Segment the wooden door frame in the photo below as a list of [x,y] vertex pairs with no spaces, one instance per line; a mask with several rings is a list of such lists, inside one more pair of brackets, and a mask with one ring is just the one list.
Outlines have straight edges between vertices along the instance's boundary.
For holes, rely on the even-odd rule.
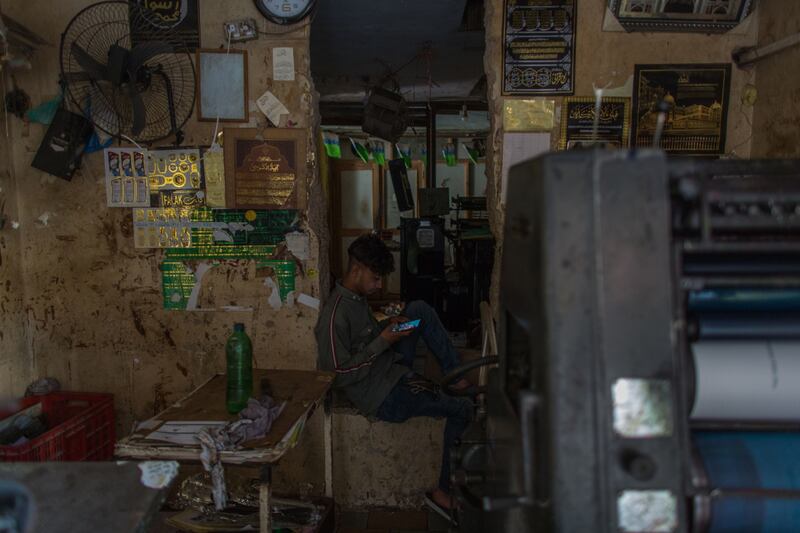
[[[376,229],[376,224],[380,223],[381,219],[379,208],[380,167],[375,163],[364,163],[359,160],[353,160],[333,159],[330,166],[331,186],[331,227],[332,245],[330,251],[331,271],[338,279],[343,275],[342,268],[342,239],[345,237],[358,236],[370,230]],[[373,228],[342,229],[341,186],[341,173],[345,171],[357,171],[360,170],[372,170],[372,210]]]

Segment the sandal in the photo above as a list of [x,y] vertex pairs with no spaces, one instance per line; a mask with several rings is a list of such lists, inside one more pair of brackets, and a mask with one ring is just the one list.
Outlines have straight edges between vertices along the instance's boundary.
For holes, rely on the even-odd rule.
[[450,510],[447,509],[438,504],[433,498],[431,492],[426,492],[424,496],[424,503],[432,510],[449,522],[454,526],[458,526],[456,519],[451,515]]

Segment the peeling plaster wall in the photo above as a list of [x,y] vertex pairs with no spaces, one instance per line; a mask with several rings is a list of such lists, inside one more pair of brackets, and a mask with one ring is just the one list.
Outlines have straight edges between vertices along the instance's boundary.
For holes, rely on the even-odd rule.
[[[709,35],[690,33],[631,33],[602,31],[606,2],[602,0],[579,0],[578,4],[575,67],[575,96],[593,96],[593,86],[616,88],[623,86],[633,74],[635,63],[722,63],[731,61],[731,53],[735,48],[755,45],[757,32],[757,14],[734,30],[724,35]],[[487,154],[488,199],[490,223],[497,242],[491,292],[492,307],[497,310],[499,283],[499,267],[502,254],[502,231],[505,212],[501,200],[502,141],[503,137],[502,116],[503,101],[502,88],[503,0],[486,0],[485,20],[487,44],[484,61],[487,77],[489,106],[491,122],[490,144]],[[726,153],[734,152],[739,157],[749,157],[751,138],[753,109],[740,105],[742,90],[747,83],[754,83],[753,72],[740,70],[733,66],[727,128]],[[551,133],[551,148],[557,147],[561,98],[555,98],[557,106],[556,124]],[[775,3],[794,3],[793,0],[782,0]]]
[[[5,135],[6,121],[0,118],[0,197],[0,402],[4,396],[19,396],[23,393],[32,373],[32,366],[29,359],[25,331],[24,288],[20,252],[20,232],[13,228],[20,216],[17,195],[17,189],[13,174],[14,168],[10,159],[9,140]],[[8,122],[17,120],[9,116]]]
[[[758,99],[755,105],[755,113],[753,125],[753,157],[800,157],[800,73],[796,67],[800,61],[800,45],[796,45],[764,59],[749,68],[755,68]],[[760,3],[759,45],[766,45],[800,32],[800,2],[793,0],[767,0]]]
[[[131,209],[106,208],[101,154],[84,157],[82,168],[69,183],[29,167],[46,127],[10,119],[11,142],[3,142],[12,157],[11,180],[2,173],[0,202],[16,187],[19,199],[19,215],[9,200],[3,210],[21,221],[19,231],[2,230],[3,280],[11,280],[10,311],[0,318],[3,354],[0,358],[0,394],[18,394],[33,376],[55,376],[67,389],[114,392],[119,435],[127,435],[134,421],[148,418],[225,368],[224,345],[234,322],[243,322],[253,341],[255,365],[262,368],[316,369],[316,347],[312,332],[318,312],[302,305],[274,310],[264,301],[251,312],[166,312],[162,307],[160,261],[163,252],[133,248]],[[311,258],[306,264],[307,278],[297,278],[297,290],[319,298],[319,272],[327,273],[327,265],[319,265],[320,249],[328,241],[323,200],[316,176],[314,127],[319,120],[309,68],[309,26],[301,26],[288,33],[260,36],[258,40],[231,46],[248,52],[249,97],[252,102],[268,88],[290,109],[292,122],[309,132],[307,182],[309,194],[308,229],[311,234]],[[55,44],[36,53],[34,70],[16,75],[19,86],[29,93],[35,106],[58,93],[58,43],[68,21],[91,1],[81,0],[19,2],[0,0],[1,10]],[[319,494],[323,488],[322,417],[318,412],[310,421],[300,446],[288,454],[275,473],[277,485]],[[223,48],[222,21],[251,17],[265,24],[251,0],[228,0],[224,2],[199,1],[202,48]],[[293,46],[297,79],[293,82],[272,81],[271,49],[275,46]],[[209,145],[215,124],[196,122],[193,117],[186,126],[185,146]],[[24,319],[29,331],[24,357],[6,355],[21,351],[21,338],[7,332]],[[253,106],[251,126],[266,127],[266,118]],[[15,284],[21,270],[24,280],[25,298]]]

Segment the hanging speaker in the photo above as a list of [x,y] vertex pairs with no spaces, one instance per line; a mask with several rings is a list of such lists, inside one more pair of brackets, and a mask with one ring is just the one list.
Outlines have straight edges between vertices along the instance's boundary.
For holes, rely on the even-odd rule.
[[371,89],[364,111],[364,118],[362,129],[366,133],[394,143],[398,140],[405,131],[407,126],[406,103],[400,95],[378,87]]
[[394,190],[398,205],[398,211],[403,211],[414,210],[414,200],[404,160],[401,158],[390,160],[388,164]]
[[74,172],[80,165],[83,150],[93,130],[91,123],[82,115],[74,113],[60,107],[57,111],[49,127],[31,164],[35,168],[64,179],[71,180]]

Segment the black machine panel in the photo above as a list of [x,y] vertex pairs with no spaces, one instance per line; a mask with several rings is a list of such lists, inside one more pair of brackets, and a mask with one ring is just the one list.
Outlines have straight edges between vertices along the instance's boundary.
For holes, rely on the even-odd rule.
[[[664,158],[658,153],[641,153],[636,166],[614,152],[594,152],[593,158],[579,152],[546,156],[512,168],[504,249],[501,296],[503,320],[499,341],[508,358],[502,365],[504,394],[489,397],[490,414],[517,418],[521,434],[529,425],[533,451],[533,493],[526,496],[516,515],[516,530],[597,531],[598,523],[640,527],[632,509],[647,502],[653,509],[651,520],[684,522],[685,510],[678,496],[683,486],[683,428],[677,421],[682,408],[673,392],[679,387],[672,361],[668,184]],[[497,498],[509,497],[522,480],[498,487]],[[642,413],[631,412],[631,395],[643,397]],[[501,463],[512,477],[526,472]],[[524,456],[526,444],[507,456]],[[525,413],[524,403],[535,402],[533,413]],[[527,336],[527,350],[519,349]],[[508,532],[511,524],[501,523]]]
[[511,168],[503,252],[498,331],[500,366],[489,374],[488,415],[469,430],[471,464],[455,464],[461,478],[457,492],[465,503],[462,531],[621,532],[665,532],[800,531],[800,478],[789,473],[800,467],[800,313],[800,201],[800,162],[669,160],[659,151],[586,150],[548,154]]

